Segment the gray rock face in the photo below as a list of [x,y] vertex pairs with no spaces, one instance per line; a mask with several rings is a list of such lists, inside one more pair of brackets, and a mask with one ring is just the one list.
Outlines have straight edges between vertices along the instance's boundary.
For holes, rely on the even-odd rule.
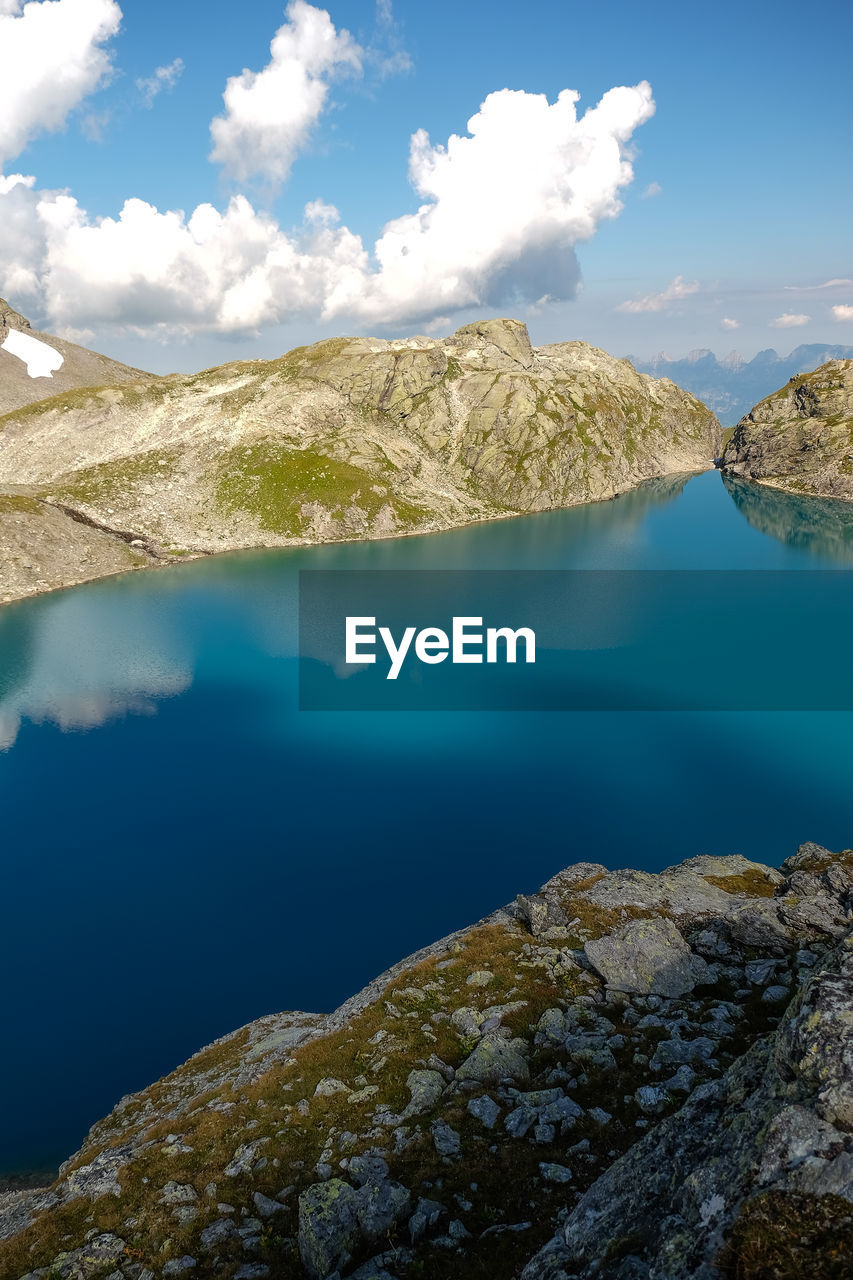
[[[274,361],[239,362],[189,377],[149,378],[129,370],[132,386],[105,386],[125,379],[120,367],[90,381],[87,389],[3,419],[0,486],[26,486],[31,499],[56,501],[108,529],[130,531],[161,557],[177,546],[196,553],[446,529],[486,518],[553,509],[610,498],[644,481],[705,470],[722,445],[719,424],[705,406],[667,380],[654,381],[601,351],[576,341],[533,350],[524,324],[502,318],[468,325],[447,339],[340,338],[298,349]],[[34,588],[32,580],[4,581],[5,531],[0,521],[0,601]],[[33,541],[30,556],[40,563],[36,580],[49,581],[56,561]],[[0,414],[7,381],[21,361],[0,350]],[[58,379],[36,395],[64,390]],[[25,403],[15,387],[8,408]]]
[[832,360],[810,373],[795,376],[782,388],[756,405],[738,423],[724,451],[722,461],[727,472],[799,494],[811,494],[853,500],[853,360]]
[[612,1276],[666,1276],[668,1280],[722,1280],[715,1261],[747,1197],[759,1189],[853,1197],[853,936],[849,935],[818,969],[772,1038],[759,1041],[720,1078],[698,1087],[680,1111],[666,1119],[611,1166],[581,1198],[558,1233],[525,1267],[522,1280],[583,1280],[600,1275],[600,1258],[625,1236],[625,1223],[631,1223],[631,1238]]
[[707,977],[708,967],[705,961],[693,954],[675,925],[667,919],[658,918],[649,920],[634,920],[607,937],[588,942],[584,948],[589,960],[602,975],[609,986],[617,990],[645,995],[654,994],[672,997],[683,995]]
[[[403,961],[326,1019],[298,1013],[271,1015],[222,1040],[99,1122],[51,1191],[0,1193],[1,1274],[18,1277],[22,1257],[32,1257],[30,1280],[157,1280],[153,1270],[125,1254],[108,1229],[118,1220],[132,1250],[188,1270],[260,1280],[298,1247],[306,1276],[404,1280],[447,1258],[461,1277],[491,1265],[495,1280],[511,1280],[508,1252],[493,1247],[495,1237],[547,1221],[554,1238],[529,1266],[538,1280],[722,1280],[712,1262],[746,1206],[778,1191],[819,1199],[819,1211],[844,1232],[843,1204],[853,1202],[853,850],[837,854],[807,844],[777,872],[737,858],[698,858],[655,877],[583,863],[567,869],[528,899],[532,912],[506,910]],[[532,931],[540,900],[564,913],[566,924]],[[513,1209],[502,1203],[492,1175],[495,1164],[512,1179]],[[619,949],[639,926],[635,949],[626,957]],[[653,918],[630,921],[632,907]],[[512,1015],[512,1032],[495,1024]],[[164,1257],[164,1229],[174,1241]],[[693,990],[698,975],[714,981]],[[36,1217],[30,1237],[16,1239]]]

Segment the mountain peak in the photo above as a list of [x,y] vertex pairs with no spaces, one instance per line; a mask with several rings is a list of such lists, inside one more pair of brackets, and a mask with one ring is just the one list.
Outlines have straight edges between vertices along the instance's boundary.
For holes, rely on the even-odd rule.
[[12,308],[10,304],[4,299],[0,297],[0,333],[4,336],[8,329],[28,330],[32,327],[29,320]]

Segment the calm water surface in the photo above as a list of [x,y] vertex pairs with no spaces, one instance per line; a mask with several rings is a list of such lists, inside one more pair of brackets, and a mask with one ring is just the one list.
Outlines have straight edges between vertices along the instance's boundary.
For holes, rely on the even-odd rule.
[[[576,859],[657,869],[695,853],[739,853],[777,864],[807,838],[838,848],[853,842],[853,716],[846,714],[300,714],[296,709],[296,576],[298,568],[825,568],[853,566],[853,516],[844,504],[797,499],[710,474],[655,482],[610,503],[390,542],[237,555],[82,587],[0,610],[0,818],[2,825],[3,1052],[0,1056],[0,1172],[51,1165],[65,1157],[123,1093],[144,1086],[211,1039],[255,1017],[282,1008],[330,1009],[403,954],[482,915]],[[735,633],[709,681],[734,662],[761,660]]]

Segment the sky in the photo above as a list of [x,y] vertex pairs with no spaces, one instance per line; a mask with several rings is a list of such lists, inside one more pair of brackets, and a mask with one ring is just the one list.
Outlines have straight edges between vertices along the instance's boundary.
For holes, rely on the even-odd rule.
[[222,0],[0,0],[0,293],[39,327],[152,371],[192,370],[233,359],[267,356],[335,334],[444,335],[475,319],[508,314],[526,321],[535,344],[580,338],[620,355],[680,357],[699,347],[749,356],[771,345],[784,354],[802,342],[853,344],[853,133],[848,71],[853,12],[848,4],[718,0],[714,6],[527,0],[523,6],[495,0],[333,0],[329,5],[259,0],[237,7]]

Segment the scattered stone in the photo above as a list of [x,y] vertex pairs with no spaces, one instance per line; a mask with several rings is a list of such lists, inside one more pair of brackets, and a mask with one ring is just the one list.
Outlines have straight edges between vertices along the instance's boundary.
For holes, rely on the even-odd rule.
[[253,1202],[256,1210],[262,1219],[269,1218],[282,1211],[284,1207],[281,1203],[259,1192],[253,1193]]
[[362,1186],[368,1183],[377,1184],[383,1181],[389,1177],[389,1168],[387,1162],[380,1156],[362,1155],[353,1157],[348,1164],[347,1171],[349,1175],[358,1186]]
[[342,1081],[333,1077],[327,1077],[320,1080],[316,1086],[314,1092],[314,1097],[330,1097],[342,1093],[352,1093],[351,1089]]
[[749,961],[744,967],[745,977],[750,983],[760,986],[766,986],[778,966],[778,960],[771,958]]
[[461,1154],[461,1142],[460,1135],[445,1122],[440,1120],[433,1123],[431,1130],[435,1149],[440,1156],[455,1159],[459,1158]]
[[423,1238],[425,1234],[436,1226],[441,1216],[447,1212],[443,1205],[433,1200],[422,1198],[418,1202],[416,1209],[409,1220],[408,1227],[412,1243],[416,1244]]
[[237,1233],[232,1221],[227,1218],[221,1218],[208,1225],[201,1233],[200,1240],[203,1251],[210,1251]]
[[451,1024],[464,1036],[479,1036],[484,1016],[475,1009],[468,1006],[464,1006],[453,1011],[450,1017]]
[[468,1112],[476,1118],[488,1129],[493,1128],[500,1113],[500,1108],[487,1094],[483,1096],[469,1100],[467,1107]]
[[269,1142],[269,1138],[261,1138],[238,1147],[224,1171],[226,1177],[236,1177],[248,1172],[253,1168],[258,1152],[264,1143]]
[[198,1201],[198,1196],[194,1187],[188,1184],[182,1184],[169,1180],[163,1188],[160,1197],[160,1202],[169,1205],[183,1205]]
[[535,1110],[526,1106],[521,1106],[516,1108],[505,1117],[504,1124],[505,1129],[512,1137],[519,1138],[524,1137],[529,1130],[537,1122],[537,1114]]
[[527,1081],[530,1075],[527,1057],[528,1047],[525,1041],[519,1038],[509,1040],[496,1033],[490,1033],[479,1042],[469,1056],[456,1071],[456,1081],[472,1080],[485,1084],[498,1084],[504,1081]]
[[414,1116],[425,1113],[433,1108],[446,1088],[446,1082],[442,1074],[435,1070],[427,1070],[415,1069],[410,1072],[406,1082],[412,1098],[409,1103],[401,1114],[401,1119],[408,1119]]
[[355,1209],[360,1230],[363,1237],[370,1241],[376,1240],[385,1235],[392,1226],[409,1217],[411,1210],[411,1195],[407,1188],[396,1182],[387,1180],[376,1183],[365,1183],[355,1194]]
[[669,1098],[665,1089],[659,1086],[639,1086],[634,1095],[637,1104],[645,1114],[659,1114],[669,1102]]
[[558,1163],[544,1162],[540,1162],[539,1166],[542,1177],[548,1182],[558,1184],[564,1184],[570,1182],[573,1176],[572,1171],[567,1167]]
[[766,988],[761,997],[763,1003],[778,1003],[787,999],[790,993],[787,987],[779,984],[775,984]]
[[195,1268],[197,1264],[196,1259],[189,1255],[185,1255],[180,1258],[169,1261],[164,1265],[162,1273],[164,1277],[171,1277],[180,1275]]
[[612,1115],[598,1106],[590,1109],[587,1113],[590,1118],[594,1120],[596,1124],[603,1126],[609,1123],[612,1119]]

